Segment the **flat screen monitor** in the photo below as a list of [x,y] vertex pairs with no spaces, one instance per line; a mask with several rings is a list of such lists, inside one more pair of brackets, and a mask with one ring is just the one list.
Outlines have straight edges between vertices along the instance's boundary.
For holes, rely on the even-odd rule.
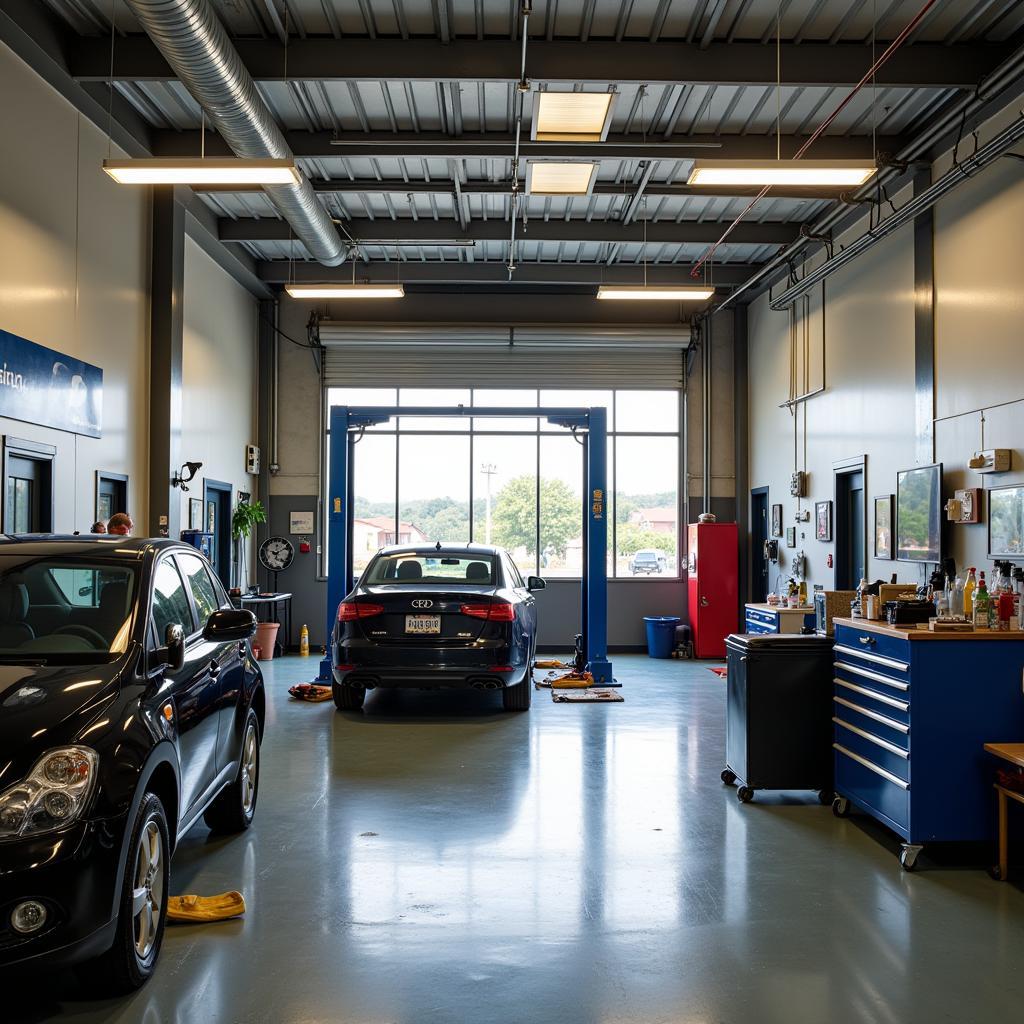
[[898,473],[897,490],[897,559],[902,561],[936,563],[941,562],[942,464],[935,464],[902,471]]

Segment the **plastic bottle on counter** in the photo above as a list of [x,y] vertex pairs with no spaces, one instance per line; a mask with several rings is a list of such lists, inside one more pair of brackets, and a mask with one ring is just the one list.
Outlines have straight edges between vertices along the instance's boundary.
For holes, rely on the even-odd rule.
[[1011,628],[1011,622],[1014,616],[1014,597],[1013,592],[1007,589],[1003,589],[1000,593],[997,606],[998,624],[999,631],[1009,631]]
[[977,587],[975,567],[969,567],[968,576],[963,589],[963,613],[969,620],[973,621],[973,604],[974,594]]
[[964,617],[964,585],[965,581],[962,575],[958,574],[954,582],[952,592],[950,608],[950,614],[955,617]]
[[1020,630],[1024,630],[1024,568],[1018,567],[1014,570],[1015,594],[1016,628]]
[[976,590],[973,595],[973,623],[975,629],[989,629],[989,613],[990,601],[986,583],[985,572],[981,571]]

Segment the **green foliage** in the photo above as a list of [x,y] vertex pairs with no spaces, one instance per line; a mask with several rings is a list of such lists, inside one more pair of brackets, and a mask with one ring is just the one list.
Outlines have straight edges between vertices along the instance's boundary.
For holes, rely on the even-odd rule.
[[261,501],[254,502],[240,502],[235,506],[232,516],[232,537],[236,540],[243,537],[248,538],[256,524],[267,522],[266,511]]
[[649,530],[645,530],[635,525],[626,523],[618,526],[616,535],[618,552],[620,556],[631,556],[642,550],[656,550],[664,552],[670,560],[674,558],[675,552],[675,539],[672,535]]
[[[511,550],[520,547],[532,552],[536,541],[536,478],[531,474],[514,478],[502,487],[496,497],[492,512],[492,542]],[[580,536],[582,529],[582,511],[580,498],[562,480],[541,478],[540,491],[542,532],[541,543],[543,547],[553,546],[559,555],[564,556],[567,540]]]

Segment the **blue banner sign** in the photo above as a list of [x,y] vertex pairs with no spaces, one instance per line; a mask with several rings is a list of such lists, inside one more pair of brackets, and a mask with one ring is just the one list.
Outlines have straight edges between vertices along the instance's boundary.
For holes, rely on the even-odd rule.
[[101,437],[103,372],[100,368],[34,343],[11,333],[0,330],[0,416],[92,437]]

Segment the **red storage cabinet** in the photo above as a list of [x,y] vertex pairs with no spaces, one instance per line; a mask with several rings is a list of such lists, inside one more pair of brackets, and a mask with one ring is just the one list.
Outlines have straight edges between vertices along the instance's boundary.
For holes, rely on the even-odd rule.
[[688,607],[695,657],[724,659],[726,654],[725,639],[729,634],[738,632],[738,529],[736,523],[698,523],[688,525]]

